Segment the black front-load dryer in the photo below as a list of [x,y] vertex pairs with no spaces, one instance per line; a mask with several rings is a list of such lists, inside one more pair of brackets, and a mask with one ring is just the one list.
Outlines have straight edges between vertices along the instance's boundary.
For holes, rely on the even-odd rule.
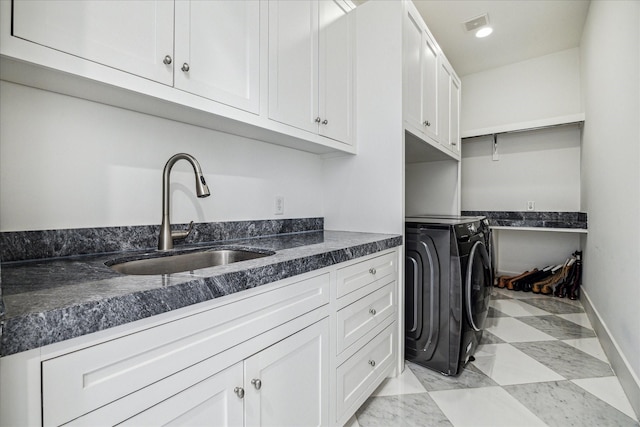
[[482,336],[482,332],[488,309],[492,284],[492,263],[490,258],[488,228],[482,223],[483,217],[445,217],[422,216],[406,218],[405,301],[405,359],[448,375],[458,375],[472,356]]

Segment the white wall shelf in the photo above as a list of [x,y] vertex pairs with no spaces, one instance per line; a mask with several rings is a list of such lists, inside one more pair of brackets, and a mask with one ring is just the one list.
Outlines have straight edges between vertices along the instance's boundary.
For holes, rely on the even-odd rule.
[[523,231],[546,232],[576,233],[588,234],[588,230],[579,228],[563,228],[541,227],[523,227],[501,226],[489,226],[493,230],[502,230]]
[[552,127],[573,124],[580,124],[584,122],[585,118],[585,113],[577,113],[575,114],[553,117],[525,122],[513,123],[483,128],[462,131],[461,136],[463,139],[494,135],[499,134],[517,132],[530,131]]

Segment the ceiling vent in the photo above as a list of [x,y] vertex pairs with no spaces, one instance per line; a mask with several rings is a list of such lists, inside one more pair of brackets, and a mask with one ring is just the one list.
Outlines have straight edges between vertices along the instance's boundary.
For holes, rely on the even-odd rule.
[[462,23],[464,26],[467,32],[471,32],[475,31],[480,28],[488,25],[489,21],[488,14],[485,14],[478,16],[467,21]]

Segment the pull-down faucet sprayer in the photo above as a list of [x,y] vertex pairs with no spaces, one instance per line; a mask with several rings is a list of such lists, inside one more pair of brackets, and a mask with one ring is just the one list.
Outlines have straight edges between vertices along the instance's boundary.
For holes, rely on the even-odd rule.
[[171,157],[167,162],[164,168],[163,175],[163,200],[162,221],[158,244],[158,250],[168,250],[173,248],[173,239],[185,239],[193,229],[193,220],[189,225],[188,229],[184,231],[171,231],[170,214],[170,173],[173,166],[177,161],[183,159],[188,161],[192,166],[194,170],[196,180],[196,195],[200,198],[208,197],[210,193],[198,161],[191,155],[184,153],[179,153]]

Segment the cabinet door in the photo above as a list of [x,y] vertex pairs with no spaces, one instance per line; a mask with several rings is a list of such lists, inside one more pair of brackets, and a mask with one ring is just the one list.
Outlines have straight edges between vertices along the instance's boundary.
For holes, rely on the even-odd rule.
[[437,52],[436,46],[427,33],[423,31],[423,37],[421,46],[422,50],[422,68],[422,122],[424,133],[436,140],[438,136],[438,126],[437,105],[438,101],[437,84],[438,75]]
[[422,129],[422,64],[421,60],[423,31],[416,16],[417,12],[409,8],[405,17],[404,34],[404,111],[404,118],[407,123],[418,129]]
[[281,427],[324,426],[329,424],[328,409],[329,390],[328,386],[329,370],[329,350],[328,346],[329,328],[329,319],[326,318],[253,356],[245,361],[245,410],[247,426],[273,426]]
[[173,64],[163,64],[165,56],[173,57],[173,2],[161,0],[154,1],[148,0],[114,0],[110,1],[94,0],[79,1],[75,0],[13,0],[13,35],[63,52],[169,85],[173,85]]
[[181,0],[175,4],[176,23],[175,50],[175,86],[180,89],[238,108],[257,114],[259,110],[259,88],[260,66],[259,54],[260,32],[260,5],[258,0],[191,1]]
[[353,66],[354,50],[354,43],[351,25],[346,6],[341,2],[333,0],[320,0],[319,5],[319,115],[320,119],[319,134],[345,143],[351,143],[353,139],[353,128],[354,70]]
[[312,1],[269,0],[269,108],[268,112],[269,118],[298,128],[317,133],[318,101],[318,2]]
[[120,424],[124,426],[203,426],[207,425],[218,426],[243,426],[243,400],[234,391],[235,387],[241,387],[243,382],[243,363],[239,362],[223,371],[187,389],[180,392]]
[[446,147],[450,147],[450,127],[451,123],[450,112],[450,89],[451,75],[449,70],[444,61],[440,61],[440,64],[438,68],[438,124],[439,136],[438,140]]
[[460,109],[461,83],[453,73],[450,88],[450,117],[451,122],[450,147],[453,151],[458,152],[460,151],[461,142],[460,137]]

